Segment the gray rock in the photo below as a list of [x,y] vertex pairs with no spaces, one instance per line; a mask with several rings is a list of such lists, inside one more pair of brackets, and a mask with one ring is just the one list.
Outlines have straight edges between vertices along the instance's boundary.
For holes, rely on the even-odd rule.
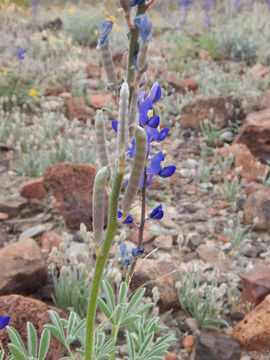
[[233,141],[234,137],[233,133],[230,131],[226,131],[222,133],[221,133],[218,139],[218,142],[221,144],[225,143],[229,143]]
[[227,338],[220,337],[214,336],[216,335],[206,333],[202,333],[199,337],[196,338],[195,347],[195,351],[194,360],[239,360],[241,357],[241,348],[239,344],[232,340]]
[[18,215],[23,208],[28,202],[28,200],[24,198],[20,197],[19,197],[15,199],[11,198],[0,197],[0,212],[8,213],[9,217],[14,217]]
[[19,241],[22,241],[27,239],[32,238],[43,233],[44,232],[48,230],[45,225],[37,225],[27,229],[21,233],[19,237]]

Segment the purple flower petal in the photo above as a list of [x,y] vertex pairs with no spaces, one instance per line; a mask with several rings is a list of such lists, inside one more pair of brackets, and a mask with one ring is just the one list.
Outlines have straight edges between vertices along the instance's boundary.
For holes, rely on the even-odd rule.
[[3,316],[1,317],[0,318],[0,330],[5,328],[8,324],[10,320],[10,316]]
[[98,48],[99,48],[105,45],[107,42],[113,26],[113,22],[111,21],[103,21],[98,27]]
[[118,130],[118,121],[116,120],[112,120],[112,127],[116,133]]
[[158,220],[162,218],[164,214],[162,207],[162,204],[160,204],[160,205],[153,209],[151,213],[149,214],[149,218],[153,219]]
[[169,128],[165,128],[163,129],[159,132],[159,134],[157,140],[159,142],[163,141],[167,136],[169,132]]
[[158,175],[162,170],[161,162],[164,161],[164,157],[162,152],[160,152],[154,156],[151,161],[151,166],[152,174],[154,175]]
[[175,172],[176,171],[176,167],[172,165],[173,166],[168,166],[163,169],[159,172],[159,176],[163,177],[164,178],[172,176]]
[[148,126],[152,128],[157,128],[159,124],[160,121],[159,116],[155,115],[154,117],[153,115],[147,123]]
[[160,85],[156,82],[155,82],[152,87],[149,94],[148,98],[154,103],[160,100],[161,96],[161,89]]
[[129,148],[127,153],[128,157],[133,158],[135,155],[136,142],[134,137],[133,137],[131,145],[131,147]]
[[139,118],[140,124],[141,126],[145,126],[148,120],[149,120],[148,113],[149,110],[152,110],[152,104],[150,100],[146,99],[145,101],[139,102]]
[[139,31],[139,34],[143,42],[145,43],[150,41],[152,37],[152,23],[150,18],[144,14],[143,14],[136,16],[134,20],[134,24],[138,27]]

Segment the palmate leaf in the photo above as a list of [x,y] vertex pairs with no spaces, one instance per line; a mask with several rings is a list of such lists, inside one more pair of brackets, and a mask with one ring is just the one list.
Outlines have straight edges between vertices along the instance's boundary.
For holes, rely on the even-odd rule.
[[48,311],[48,312],[51,318],[53,325],[51,324],[46,324],[45,327],[46,328],[56,337],[56,339],[64,345],[65,345],[65,336],[62,324],[59,316],[55,311],[51,310]]
[[39,347],[38,360],[45,360],[46,358],[47,353],[49,349],[50,343],[50,334],[49,330],[45,328],[42,333],[41,336]]
[[8,344],[9,349],[11,353],[14,358],[14,359],[19,360],[28,360],[27,354],[26,356],[22,350],[21,352],[21,349],[14,344],[12,343],[10,344]]
[[32,323],[28,322],[27,323],[27,338],[28,352],[31,357],[36,358],[37,356],[37,351],[38,347],[37,340],[37,333]]
[[67,325],[67,337],[68,339],[72,338],[72,334],[75,324],[77,320],[77,316],[75,312],[72,311],[69,316],[69,319]]
[[132,297],[128,304],[127,308],[124,314],[124,316],[125,316],[131,313],[138,304],[141,299],[143,296],[145,292],[145,288],[140,288],[142,289],[138,289]]
[[109,308],[112,314],[114,311],[115,307],[115,303],[114,294],[112,289],[110,285],[107,281],[103,281],[103,286],[105,294],[106,301]]
[[7,330],[9,338],[10,338],[11,344],[15,346],[17,348],[13,351],[15,351],[18,349],[20,353],[22,353],[26,358],[27,360],[27,353],[23,342],[19,334],[14,328],[7,326]]
[[98,305],[100,309],[106,317],[107,317],[110,321],[112,317],[112,313],[107,305],[104,301],[103,299],[99,298],[98,299]]

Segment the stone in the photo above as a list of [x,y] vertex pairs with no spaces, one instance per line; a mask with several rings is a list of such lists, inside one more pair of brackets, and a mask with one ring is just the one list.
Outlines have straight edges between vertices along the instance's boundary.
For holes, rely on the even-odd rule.
[[239,360],[241,357],[241,348],[238,343],[228,338],[217,336],[213,334],[206,333],[202,332],[196,339],[195,344],[195,349],[194,360]]
[[100,78],[101,76],[101,66],[99,65],[89,63],[89,64],[86,65],[86,71],[88,78]]
[[55,231],[47,231],[43,233],[41,237],[41,252],[46,254],[50,253],[53,247],[54,247],[58,248],[60,244],[62,241],[62,237],[54,232]]
[[131,282],[131,287],[132,291],[142,286],[146,286],[146,296],[152,296],[152,290],[154,286],[158,287],[160,299],[159,299],[158,303],[161,313],[171,309],[175,309],[179,308],[179,301],[178,294],[176,289],[175,284],[179,279],[179,269],[172,261],[168,260],[156,260],[145,258],[147,259],[138,259],[135,270]]
[[196,251],[200,258],[211,265],[214,269],[219,269],[224,272],[228,271],[230,268],[230,263],[228,259],[226,259],[224,252],[216,247],[205,244],[202,244],[197,247]]
[[155,246],[156,246],[161,249],[169,250],[172,249],[173,241],[173,240],[172,236],[168,235],[160,235],[156,237],[154,241]]
[[270,350],[270,294],[261,303],[247,314],[233,329],[232,338],[240,344],[245,350],[251,351],[258,350],[256,351]]
[[9,217],[13,217],[17,216],[20,212],[26,205],[28,202],[26,199],[22,198],[17,198],[15,199],[7,197],[0,197],[0,212],[2,212],[8,214]]
[[37,225],[32,227],[31,227],[22,232],[19,237],[19,241],[22,241],[30,238],[34,238],[36,236],[41,234],[47,230],[45,225]]
[[7,220],[9,216],[8,214],[4,212],[0,212],[0,221]]
[[14,293],[21,294],[28,294],[33,293],[45,284],[47,279],[47,272],[46,265],[42,258],[40,248],[36,242],[32,239],[28,239],[23,241],[12,244],[0,249],[0,295],[5,295]]
[[263,185],[265,184],[258,183],[254,181],[247,184],[246,189],[245,189],[247,196],[249,196],[254,192],[255,192],[259,190],[265,191],[265,192],[270,194],[270,187],[268,186]]
[[43,181],[43,177],[39,177],[39,178],[32,179],[23,184],[20,190],[20,194],[21,196],[29,199],[33,198],[37,199],[41,199],[45,197],[46,193],[46,192]]
[[263,176],[265,172],[266,167],[263,163],[258,166],[258,161],[255,156],[254,156],[246,145],[241,143],[235,143],[227,149],[222,147],[219,152],[224,158],[230,154],[234,154],[234,163],[235,167],[241,168],[240,176],[250,182],[257,180],[259,176]]
[[222,128],[226,126],[229,120],[234,120],[236,115],[235,114],[235,108],[238,104],[229,96],[211,96],[209,97],[198,97],[191,101],[183,107],[181,114],[181,126],[184,128],[200,129],[200,124],[206,120],[208,120],[217,124]]
[[176,73],[172,73],[170,72],[166,77],[166,81],[177,90],[180,90],[185,92],[187,91],[191,91],[196,92],[198,89],[198,85],[196,81],[194,79],[190,78],[182,79],[184,80],[179,79],[179,78]]
[[250,113],[246,118],[234,142],[234,143],[238,143],[245,144],[254,156],[259,160],[266,163],[270,160],[270,109],[266,109],[261,111]]
[[170,351],[165,355],[164,360],[178,360],[178,356],[176,352],[172,351]]
[[254,223],[257,230],[263,230],[270,231],[270,196],[269,191],[259,190],[254,192],[249,195],[244,206],[244,218],[245,222],[249,224]]
[[[143,244],[145,244],[149,243],[154,240],[155,236],[155,235],[151,233],[151,228],[149,224],[146,221],[144,229]],[[138,228],[134,228],[133,230],[129,232],[129,236],[128,240],[137,245],[138,242],[139,230]]]
[[256,78],[260,78],[265,76],[270,72],[270,68],[262,64],[258,63],[256,64],[255,64],[251,67],[250,72],[251,75]]
[[68,255],[73,254],[76,256],[78,262],[85,262],[85,258],[84,255],[85,253],[86,257],[89,252],[89,248],[85,243],[75,242],[77,241],[72,241],[67,251],[67,253]]
[[185,336],[182,342],[183,348],[189,353],[191,353],[195,342],[195,339],[193,335],[188,335],[186,336]]
[[49,186],[49,188],[56,200],[56,205],[64,218],[67,226],[71,229],[76,230],[80,229],[80,224],[84,223],[90,231],[92,228],[92,195],[94,182],[96,171],[94,166],[90,164],[79,164],[63,163],[48,167],[44,173],[44,177]]
[[96,110],[96,109],[100,109],[107,106],[111,103],[111,94],[107,92],[101,92],[97,93],[91,93],[89,101],[89,106],[90,106]]
[[258,99],[256,105],[257,110],[263,110],[269,108],[270,108],[270,90],[266,90]]
[[61,86],[63,87],[50,87],[45,90],[45,96],[58,96],[63,93],[67,92],[67,87],[65,86]]
[[189,241],[188,239],[187,246],[192,250],[196,250],[197,247],[202,244],[206,244],[205,243],[204,239],[201,236],[194,234],[190,236],[189,237]]
[[65,101],[66,113],[66,117],[70,120],[76,119],[81,120],[85,122],[93,116],[87,108],[82,98],[76,97],[70,97],[72,98],[67,98]]
[[[10,319],[9,326],[14,327],[19,333],[27,349],[27,330],[26,325],[27,321],[31,322],[34,326],[38,335],[38,339],[40,339],[41,334],[44,329],[44,325],[52,322],[47,310],[53,310],[57,312],[61,318],[67,319],[67,315],[63,311],[52,306],[49,306],[42,301],[19,295],[0,296],[0,314],[9,314],[11,318]],[[56,340],[54,336],[51,336],[50,343],[50,349],[46,357],[46,360],[54,360],[62,358],[64,355],[64,350],[60,342]],[[7,331],[1,331],[1,343],[6,353],[8,353],[8,343],[10,342]]]
[[248,302],[249,303],[253,303],[257,306],[270,292],[270,267],[266,265],[257,263],[254,267],[246,274],[242,276],[242,301],[244,304]]

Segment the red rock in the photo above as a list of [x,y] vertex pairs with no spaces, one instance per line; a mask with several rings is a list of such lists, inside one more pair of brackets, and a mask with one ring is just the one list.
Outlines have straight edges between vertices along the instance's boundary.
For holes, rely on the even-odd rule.
[[[45,303],[41,301],[27,297],[19,295],[0,296],[0,314],[9,314],[11,318],[8,326],[14,327],[19,333],[27,349],[27,337],[26,322],[28,321],[32,323],[37,331],[39,340],[44,327],[44,325],[51,322],[48,310],[53,310],[57,312],[61,318],[67,319],[67,315],[63,311],[52,306],[49,306]],[[64,355],[64,350],[62,345],[51,335],[50,344],[50,349],[46,357],[47,360],[54,360],[62,358]],[[1,331],[1,343],[6,353],[8,353],[8,343],[10,342],[7,331]]]
[[221,128],[227,125],[228,121],[235,119],[235,107],[239,106],[236,101],[233,101],[232,97],[228,96],[212,96],[208,97],[198,97],[191,101],[182,108],[181,117],[181,126],[184,128],[200,129],[200,124],[206,120],[208,120],[219,125]]
[[67,92],[67,87],[65,86],[61,86],[63,87],[50,87],[46,89],[45,94],[47,96],[58,96],[63,93]]
[[[151,233],[151,229],[149,223],[146,222],[145,225],[144,229],[144,233],[143,244],[146,244],[154,240],[155,237],[156,236]],[[135,228],[134,230],[130,232],[129,238],[129,242],[130,241],[137,245],[138,243],[138,238],[139,232],[138,228]]]
[[79,229],[81,223],[84,223],[88,229],[92,230],[92,196],[94,180],[96,171],[93,165],[89,164],[76,164],[64,163],[51,166],[46,169],[44,173],[44,177],[49,186],[49,188],[56,200],[56,204],[65,220],[67,226],[71,229]]
[[191,353],[194,345],[195,343],[195,339],[193,335],[188,335],[184,337],[182,344],[184,349],[189,353]]
[[261,111],[250,113],[246,118],[243,124],[239,133],[234,142],[234,143],[238,143],[245,144],[254,156],[260,161],[267,162],[270,158],[270,109],[266,109]]
[[7,213],[1,212],[0,213],[0,221],[2,221],[8,219],[8,217],[9,217]]
[[82,98],[80,98],[70,97],[65,100],[66,112],[66,117],[70,120],[77,119],[85,121],[93,116],[87,108]]
[[270,90],[266,90],[259,98],[257,101],[256,106],[256,107],[258,110],[262,110],[265,109],[270,108]]
[[253,223],[256,217],[257,221],[254,227],[258,230],[270,230],[270,196],[269,189],[265,186],[266,189],[264,190],[261,189],[250,194],[244,206],[244,218],[246,223]]
[[262,64],[258,63],[254,65],[253,65],[251,69],[250,70],[250,74],[255,77],[258,78],[263,77],[269,73],[270,72],[270,68]]
[[261,303],[241,320],[234,328],[233,331],[232,338],[240,344],[245,350],[252,351],[261,351],[270,349],[270,295],[268,295],[262,303]]
[[46,194],[46,192],[43,181],[43,177],[38,178],[32,179],[23,184],[20,190],[20,192],[21,196],[22,196],[29,199],[33,198],[40,199],[44,198]]
[[171,85],[177,90],[187,91],[191,91],[195,92],[198,90],[198,86],[197,82],[193,79],[191,78],[187,78],[183,80],[179,79],[176,73],[170,73],[166,79],[167,82]]
[[104,107],[109,105],[111,102],[111,94],[107,92],[102,92],[104,93],[98,92],[100,93],[91,93],[89,101],[89,106],[90,106],[95,109],[100,109]]
[[90,64],[87,64],[86,68],[86,72],[89,78],[100,78],[101,76],[101,69],[100,65],[93,64],[89,63]]
[[253,303],[257,306],[270,292],[270,267],[263,264],[255,264],[253,268],[246,274],[242,276],[242,301],[244,304],[248,302]]
[[44,253],[50,253],[53,247],[57,247],[57,249],[62,241],[62,237],[52,231],[47,231],[42,234],[41,241],[41,252]]
[[228,236],[227,236],[224,234],[217,234],[216,237],[219,242],[226,243],[229,241]]
[[270,194],[270,187],[264,185],[260,183],[254,181],[249,183],[248,184],[245,190],[247,195],[248,196],[255,192],[259,190],[261,190],[265,191]]
[[131,290],[133,291],[138,288],[142,286],[146,286],[146,296],[152,296],[152,290],[154,286],[157,286],[158,288],[160,300],[157,302],[161,312],[167,311],[167,310],[179,308],[179,300],[177,291],[175,287],[175,282],[179,280],[179,269],[172,261],[166,260],[138,259],[134,273],[131,282]]
[[29,294],[36,291],[47,282],[47,272],[46,265],[42,258],[40,249],[37,243],[32,239],[28,239],[23,241],[17,242],[0,249],[0,295],[5,295],[14,293],[21,294]]
[[170,351],[166,356],[165,354],[164,360],[177,360],[178,358],[178,356],[176,352]]
[[18,215],[23,208],[28,204],[28,200],[24,199],[26,198],[19,197],[19,198],[3,197],[0,196],[0,212],[5,213],[7,213],[9,217],[14,217]]

